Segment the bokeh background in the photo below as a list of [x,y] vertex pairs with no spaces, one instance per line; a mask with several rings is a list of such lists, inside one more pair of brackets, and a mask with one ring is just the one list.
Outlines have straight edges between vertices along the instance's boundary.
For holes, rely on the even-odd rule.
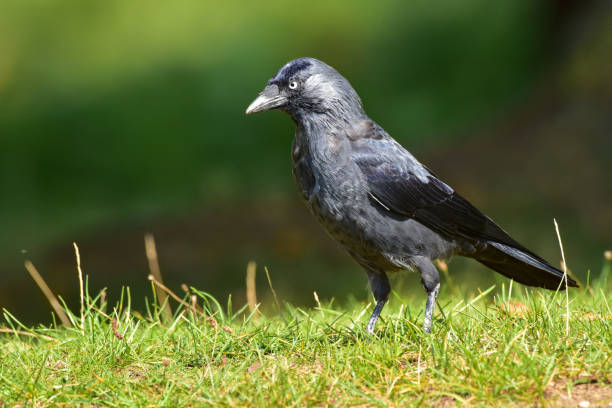
[[[321,229],[300,202],[291,175],[290,148],[294,127],[290,119],[278,111],[246,118],[244,110],[278,68],[295,57],[310,56],[324,60],[344,74],[361,95],[368,114],[440,176],[497,221],[520,241],[557,265],[560,257],[552,219],[558,219],[570,268],[582,280],[601,271],[604,250],[612,248],[612,8],[610,2],[545,0],[384,1],[234,2],[190,1],[170,2],[46,0],[30,1],[2,0],[0,18],[0,304],[26,323],[50,322],[50,307],[23,267],[24,259],[32,259],[53,290],[71,305],[77,304],[78,288],[72,241],[77,242],[92,293],[106,287],[115,300],[124,284],[131,286],[133,303],[140,308],[151,291],[142,236],[150,231],[155,235],[161,268],[167,285],[181,294],[180,283],[191,284],[224,300],[231,293],[236,304],[244,301],[245,266],[250,259],[268,267],[278,296],[299,305],[313,305],[313,290],[323,299],[369,298],[365,274]],[[454,281],[487,287],[500,279],[474,262],[457,260],[449,264]],[[422,296],[418,276],[408,273],[394,283],[410,296]],[[261,267],[257,276],[260,299],[270,296]]]

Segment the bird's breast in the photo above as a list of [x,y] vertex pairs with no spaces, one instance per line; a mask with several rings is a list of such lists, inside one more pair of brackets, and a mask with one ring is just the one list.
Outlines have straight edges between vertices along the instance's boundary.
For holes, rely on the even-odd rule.
[[331,133],[317,139],[309,138],[298,132],[293,142],[292,151],[293,173],[301,193],[306,202],[314,205],[318,199],[320,207],[330,206],[332,211],[337,206],[335,202],[354,199],[360,181],[355,164],[351,162],[347,147],[335,133]]
[[293,174],[303,199],[309,209],[330,235],[347,246],[349,240],[358,239],[361,230],[354,220],[359,208],[365,206],[366,194],[363,184],[355,169],[351,170],[349,165],[340,166],[336,163],[331,163],[319,161],[312,157],[307,149],[294,142],[292,155],[293,161]]
[[296,139],[293,143],[292,152],[293,174],[300,193],[303,199],[309,204],[315,197],[314,197],[318,192],[317,179],[310,158],[305,150]]

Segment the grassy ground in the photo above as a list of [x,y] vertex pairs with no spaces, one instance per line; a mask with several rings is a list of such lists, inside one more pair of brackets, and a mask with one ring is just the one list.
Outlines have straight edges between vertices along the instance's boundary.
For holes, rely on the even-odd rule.
[[310,310],[275,302],[276,313],[249,312],[247,305],[236,311],[230,302],[223,306],[210,296],[192,288],[181,306],[173,300],[174,315],[168,316],[151,302],[151,308],[142,314],[130,309],[129,289],[124,290],[121,303],[112,308],[105,306],[103,293],[93,298],[84,293],[83,310],[75,313],[66,310],[70,327],[61,326],[29,328],[22,325],[7,311],[3,311],[6,323],[0,338],[0,406],[278,406],[612,406],[612,310],[612,297],[601,281],[570,292],[568,305],[564,294],[502,285],[482,291],[470,288],[471,293],[451,294],[448,286],[441,295],[431,336],[422,331],[423,300],[402,299],[395,293],[384,311],[375,336],[369,336],[364,329],[373,305],[355,301],[348,305],[321,304]]

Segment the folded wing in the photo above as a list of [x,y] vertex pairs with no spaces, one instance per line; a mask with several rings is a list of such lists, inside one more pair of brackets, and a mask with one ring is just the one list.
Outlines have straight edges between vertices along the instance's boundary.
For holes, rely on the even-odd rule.
[[[450,240],[466,240],[483,249],[479,252],[471,256],[495,270],[520,282],[531,285],[552,288],[557,288],[563,273],[550,265],[546,261],[517,242],[489,218],[432,173],[379,127],[372,122],[372,126],[361,126],[363,134],[359,138],[353,133],[351,138],[353,159],[367,181],[369,192],[376,203],[386,211],[415,220]],[[572,286],[577,285],[569,278],[568,283]]]

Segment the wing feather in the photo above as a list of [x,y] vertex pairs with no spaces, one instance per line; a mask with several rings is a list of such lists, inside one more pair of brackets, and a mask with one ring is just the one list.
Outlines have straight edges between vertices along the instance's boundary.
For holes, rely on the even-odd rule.
[[[444,182],[439,179],[377,125],[371,121],[370,125],[359,124],[357,133],[353,130],[350,136],[353,159],[366,180],[369,191],[375,205],[379,205],[382,211],[393,213],[395,217],[403,217],[413,219],[450,240],[466,240],[473,244],[482,244],[473,257],[480,262],[509,277],[525,284],[555,289],[559,286],[563,273],[549,264],[543,259],[518,243],[488,217],[481,212]],[[575,281],[568,278],[567,282],[571,286],[578,286]]]
[[371,126],[359,126],[362,131],[361,137],[356,137],[354,130],[351,136],[353,158],[367,181],[369,192],[382,207],[395,215],[413,219],[451,240],[456,239],[466,239],[471,242],[480,241],[495,241],[531,253],[513,239],[489,218],[481,212],[444,182],[440,180],[378,126],[372,122]]

